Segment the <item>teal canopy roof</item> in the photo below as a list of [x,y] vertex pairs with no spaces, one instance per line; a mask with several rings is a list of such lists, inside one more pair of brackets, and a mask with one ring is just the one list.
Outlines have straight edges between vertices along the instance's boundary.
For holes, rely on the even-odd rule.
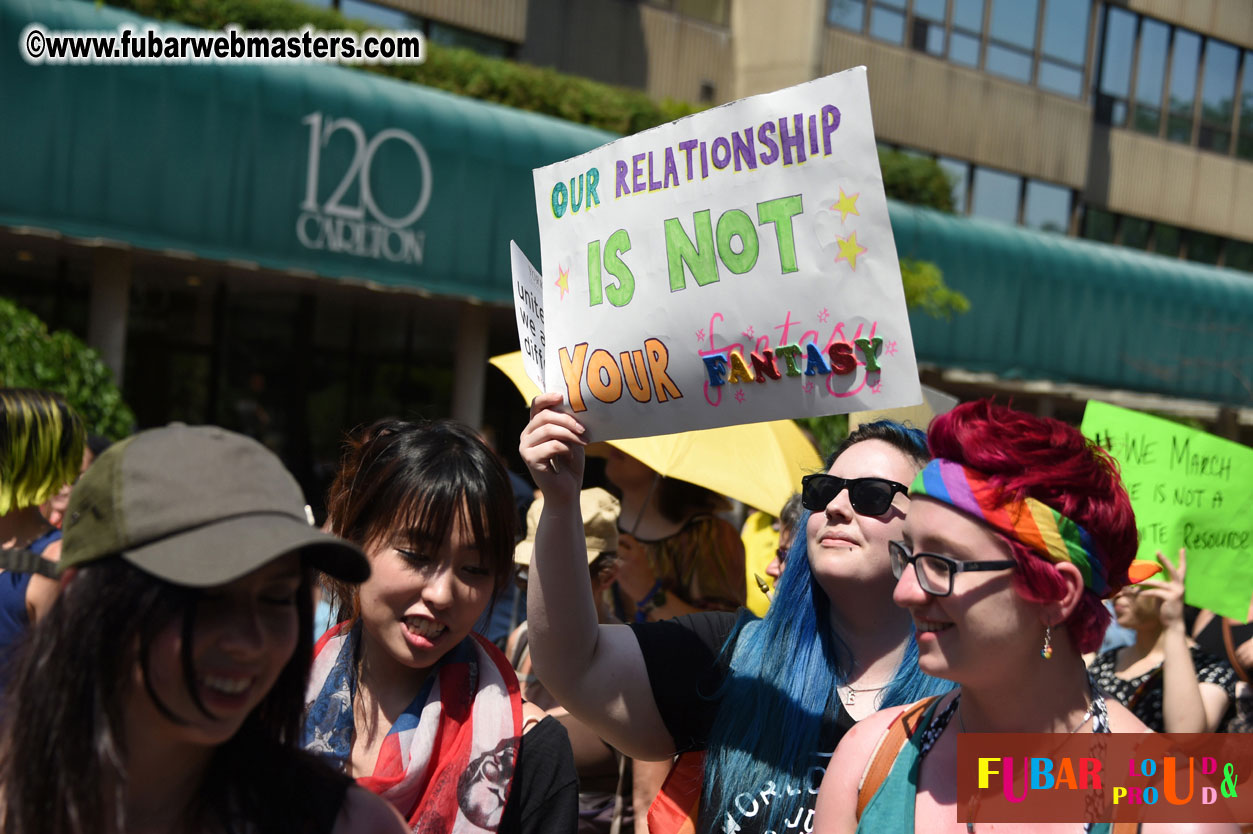
[[971,311],[947,321],[910,314],[919,361],[992,373],[1008,378],[1041,379],[1152,392],[1243,406],[1253,405],[1253,275],[1013,226],[959,217],[893,202],[890,213],[899,256],[931,260],[941,267],[946,283],[971,299]]
[[[138,29],[154,21],[115,9],[76,0],[0,0],[0,107],[0,225],[48,228],[75,237],[112,239],[151,250],[177,250],[216,260],[241,260],[272,268],[371,281],[499,302],[511,301],[508,240],[515,239],[537,264],[540,256],[531,169],[584,152],[615,137],[585,126],[454,95],[356,70],[318,64],[84,65],[28,65],[18,53],[19,35],[30,22],[52,31],[116,31],[124,22]],[[419,218],[406,222],[428,187],[429,198]],[[369,174],[368,194],[362,195],[362,174]],[[425,171],[415,145],[428,157]]]

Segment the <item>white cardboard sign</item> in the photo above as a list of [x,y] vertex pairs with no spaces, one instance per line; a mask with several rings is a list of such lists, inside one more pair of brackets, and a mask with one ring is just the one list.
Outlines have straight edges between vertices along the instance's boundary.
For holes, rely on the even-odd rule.
[[899,268],[873,135],[865,68],[858,68],[773,93],[752,97],[636,134],[534,172],[541,245],[547,391],[561,392],[594,441],[652,435],[758,421],[915,405],[922,400]]
[[515,242],[510,240],[512,283],[515,314],[523,357],[524,370],[541,391],[545,391],[545,357],[544,306],[542,277]]

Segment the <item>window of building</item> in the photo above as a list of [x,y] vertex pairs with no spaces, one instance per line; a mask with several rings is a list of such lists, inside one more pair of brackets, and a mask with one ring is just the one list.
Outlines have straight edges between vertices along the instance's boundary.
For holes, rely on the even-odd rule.
[[384,29],[422,29],[422,21],[406,13],[365,0],[340,0],[339,11],[347,18],[351,20],[359,20]]
[[905,18],[904,0],[876,0],[871,9],[870,24],[870,33],[872,37],[896,44],[901,44],[904,40]]
[[1188,236],[1187,256],[1188,260],[1212,265],[1217,264],[1222,243],[1222,239],[1214,235],[1195,231],[1191,231]]
[[433,43],[451,47],[465,48],[490,57],[507,58],[511,52],[511,44],[506,41],[461,28],[432,21],[428,24],[427,37]]
[[1229,240],[1224,254],[1224,264],[1229,267],[1247,271],[1253,271],[1253,243]]
[[1232,121],[1234,109],[1239,52],[1236,47],[1211,39],[1206,42],[1202,83],[1201,122],[1198,139],[1199,147],[1225,154],[1230,150]]
[[1159,223],[1155,228],[1153,246],[1153,251],[1160,254],[1175,257],[1179,255],[1182,243],[1182,231],[1177,227]]
[[992,0],[989,33],[990,39],[1030,52],[1035,48],[1035,35],[1038,12],[1038,0]]
[[1023,213],[1023,224],[1028,227],[1044,231],[1066,234],[1069,227],[1071,196],[1069,189],[1059,186],[1030,179],[1026,184],[1026,189]]
[[1253,159],[1253,51],[1246,50],[1243,54],[1243,80],[1241,86],[1241,100],[1239,122],[1239,131],[1236,150],[1237,156],[1246,159]]
[[1019,177],[989,168],[977,167],[974,172],[970,211],[970,215],[991,220],[1010,223],[1018,222],[1019,193],[1021,182]]
[[865,19],[866,5],[865,0],[831,0],[828,6],[827,17],[828,24],[855,31],[862,31]]
[[1085,210],[1082,231],[1082,236],[1089,239],[1109,243],[1114,242],[1116,229],[1116,216],[1108,212],[1088,206]]
[[1166,138],[1175,142],[1190,143],[1192,139],[1194,104],[1201,45],[1200,35],[1176,27],[1172,44],[1169,89],[1169,103]]
[[968,214],[968,199],[967,188],[970,166],[963,161],[941,157],[936,160],[941,168],[948,174],[952,187],[954,211],[959,214]]
[[1152,222],[1144,219],[1124,216],[1121,220],[1120,235],[1120,243],[1124,246],[1142,250],[1147,249],[1152,231]]
[[983,29],[984,0],[953,0],[953,27],[963,29],[970,33],[977,35]]
[[1157,136],[1160,130],[1165,74],[1165,66],[1169,43],[1170,27],[1157,21],[1145,19],[1141,24],[1138,62],[1136,76],[1135,115],[1131,126],[1137,131]]
[[942,58],[946,54],[945,39],[946,0],[915,0],[914,4],[910,43],[911,48]]
[[1106,7],[1106,16],[1100,64],[1100,74],[1096,107],[1096,115],[1099,121],[1115,126],[1123,126],[1127,117],[1131,70],[1131,60],[1134,46],[1136,18],[1133,14],[1114,7]]

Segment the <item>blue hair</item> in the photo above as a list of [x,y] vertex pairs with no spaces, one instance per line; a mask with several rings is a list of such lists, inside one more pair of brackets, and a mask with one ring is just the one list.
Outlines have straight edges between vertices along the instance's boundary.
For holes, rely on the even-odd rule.
[[[702,792],[700,829],[711,834],[722,831],[721,808],[735,798],[721,786],[739,786],[755,794],[772,782],[780,800],[787,796],[789,787],[805,792],[813,754],[819,751],[824,715],[838,708],[837,687],[844,683],[853,658],[844,640],[829,627],[831,601],[816,583],[809,564],[805,529],[810,513],[806,513],[797,527],[784,570],[765,618],[759,621],[746,612],[742,614],[723,651],[734,645],[728,676],[713,697],[720,701],[708,744]],[[880,707],[909,703],[951,689],[953,683],[929,677],[919,670],[917,645],[912,631],[901,663],[882,697]],[[921,466],[929,459],[924,433],[888,420],[860,426],[832,455],[832,460],[856,442],[873,439],[888,441]],[[761,831],[783,831],[790,808],[785,801],[774,801],[762,809]]]

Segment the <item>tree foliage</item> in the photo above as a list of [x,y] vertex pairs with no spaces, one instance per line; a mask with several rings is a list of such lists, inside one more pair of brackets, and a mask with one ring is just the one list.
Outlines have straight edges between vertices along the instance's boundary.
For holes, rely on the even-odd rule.
[[70,332],[61,330],[51,332],[37,316],[6,299],[0,298],[0,386],[41,389],[61,394],[83,418],[89,432],[118,440],[133,431],[135,418],[114,381],[112,372],[104,363],[98,354]]

